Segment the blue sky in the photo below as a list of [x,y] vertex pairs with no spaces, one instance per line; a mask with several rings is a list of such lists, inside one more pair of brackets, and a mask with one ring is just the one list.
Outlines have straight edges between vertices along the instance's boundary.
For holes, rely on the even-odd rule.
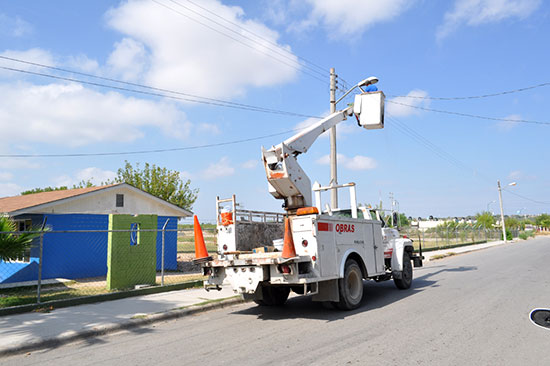
[[[541,0],[366,1],[292,0],[228,1],[204,0],[80,1],[0,1],[0,56],[9,57],[189,94],[315,116],[325,115],[329,109],[328,70],[332,66],[348,86],[375,74],[388,100],[418,107],[499,118],[549,122],[550,85],[494,97],[460,100],[434,100],[425,98],[473,96],[494,93],[550,82],[550,7]],[[203,221],[213,220],[215,196],[235,195],[246,209],[279,211],[281,202],[270,197],[260,157],[260,147],[276,145],[291,134],[236,144],[185,151],[121,156],[14,158],[13,154],[60,154],[133,151],[214,144],[284,132],[313,122],[302,117],[263,113],[157,97],[0,69],[0,196],[16,195],[27,188],[70,185],[87,178],[98,183],[113,176],[125,159],[134,164],[147,162],[182,172],[200,192],[194,210]],[[338,125],[339,183],[357,182],[359,202],[389,204],[388,193],[393,192],[402,211],[411,216],[463,216],[489,209],[498,211],[496,181],[518,183],[504,192],[505,214],[547,212],[550,206],[549,150],[547,146],[550,125],[498,121],[444,114],[387,103],[385,129],[370,131],[360,129],[350,120]],[[299,161],[312,180],[327,184],[329,139],[323,135]],[[97,82],[93,79],[0,59],[0,66]]]

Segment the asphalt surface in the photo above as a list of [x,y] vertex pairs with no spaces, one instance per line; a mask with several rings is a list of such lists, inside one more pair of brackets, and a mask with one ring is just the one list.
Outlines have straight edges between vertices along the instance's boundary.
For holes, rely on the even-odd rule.
[[246,365],[277,364],[324,365],[373,364],[404,365],[550,365],[550,330],[535,326],[528,320],[531,309],[550,307],[550,238],[539,238],[433,261],[426,268],[415,269],[413,288],[399,291],[391,282],[365,282],[365,297],[360,308],[351,312],[329,310],[305,297],[293,297],[281,308],[265,308],[249,303],[199,314],[88,340],[53,349],[0,359],[1,365],[90,365],[94,364],[125,365],[200,365],[209,364]]

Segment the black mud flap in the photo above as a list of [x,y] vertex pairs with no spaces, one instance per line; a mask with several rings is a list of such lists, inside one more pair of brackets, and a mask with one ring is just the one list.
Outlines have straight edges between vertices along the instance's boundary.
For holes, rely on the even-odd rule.
[[413,265],[416,269],[416,267],[423,267],[423,262],[424,256],[414,256],[412,257],[413,263]]

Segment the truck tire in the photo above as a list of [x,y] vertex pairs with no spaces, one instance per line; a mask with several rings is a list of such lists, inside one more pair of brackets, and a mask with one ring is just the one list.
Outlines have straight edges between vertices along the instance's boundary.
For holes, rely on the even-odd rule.
[[363,282],[361,269],[356,261],[352,259],[350,259],[346,262],[343,279],[339,279],[339,292],[340,300],[335,305],[341,310],[352,310],[358,308],[363,297]]
[[290,289],[289,287],[265,286],[262,289],[263,300],[254,300],[255,303],[261,306],[280,306],[284,304],[289,297]]
[[410,255],[406,250],[403,255],[403,270],[401,274],[401,278],[394,278],[394,282],[397,288],[402,289],[408,289],[411,287],[413,276],[413,268],[411,262]]

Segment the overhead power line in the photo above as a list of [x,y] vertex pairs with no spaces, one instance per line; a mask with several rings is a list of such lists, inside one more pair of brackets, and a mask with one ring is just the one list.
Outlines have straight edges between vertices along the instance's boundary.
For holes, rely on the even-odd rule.
[[406,98],[417,99],[440,100],[458,100],[477,99],[493,97],[499,96],[521,92],[550,85],[550,82],[546,82],[539,84],[530,86],[511,90],[499,92],[488,94],[476,95],[472,96],[454,97],[440,97],[422,96],[400,95],[402,96],[392,95],[387,96],[394,97]]
[[505,188],[502,188],[502,190],[506,191],[506,192],[523,199],[539,204],[550,205],[550,202],[547,202],[535,200],[524,196],[510,190]]
[[[395,123],[394,126],[402,133],[416,141],[418,143],[434,153],[442,159],[462,170],[467,170],[473,172],[475,176],[481,178],[490,185],[494,183],[492,179],[475,169],[471,168],[448,152],[434,144],[421,134],[416,132],[412,128],[401,122],[394,117],[388,115],[387,118],[391,121]],[[507,192],[523,199],[537,204],[550,205],[550,202],[546,202],[532,199],[507,189],[502,188]]]
[[397,104],[395,105],[400,105],[416,109],[440,113],[454,115],[473,118],[490,120],[497,121],[502,121],[518,123],[524,123],[544,125],[550,125],[550,122],[537,121],[531,120],[518,119],[504,118],[500,118],[478,115],[470,114],[459,112],[449,111],[429,108],[393,101],[395,100],[386,100],[386,103]]
[[[129,92],[172,99],[195,103],[211,105],[215,106],[259,112],[300,117],[311,118],[321,118],[321,117],[299,113],[288,111],[273,109],[245,104],[204,97],[163,89],[112,79],[54,67],[48,66],[1,56],[1,58],[52,69],[86,76],[95,78],[157,91],[161,91],[163,93],[152,92],[105,84],[84,80],[37,72],[4,66],[0,66],[0,69],[43,77],[79,83]],[[170,93],[175,95],[163,94],[164,93]],[[186,97],[180,97],[176,95],[181,95]]]
[[[272,54],[245,42],[237,38],[211,26],[184,13],[157,0],[150,0],[153,2],[182,16],[187,18],[209,29],[233,40],[247,47],[264,54],[281,63],[300,71],[321,82],[328,85],[327,80],[323,79],[315,74],[300,69],[301,64],[292,59],[293,63],[286,62],[281,59],[276,57]],[[261,47],[270,48],[265,45],[260,43],[229,28],[203,15],[198,15],[204,18],[208,18],[212,22],[235,33],[244,38],[259,44]],[[193,12],[194,11],[178,3],[176,4]],[[283,55],[283,57],[288,59],[289,57]],[[173,0],[169,0],[173,2]]]
[[254,141],[281,135],[301,130],[305,128],[297,128],[289,130],[271,134],[236,140],[217,143],[189,146],[163,149],[140,150],[121,152],[109,152],[87,153],[76,153],[54,154],[0,154],[0,158],[47,158],[70,157],[110,156],[131,155],[157,153],[192,150],[230,145]]
[[[184,0],[214,16],[248,33],[261,40],[270,44],[284,52],[290,55],[295,56],[306,64],[313,71],[317,70],[316,72],[320,73],[324,76],[326,73],[327,68],[320,66],[313,62],[282,47],[278,44],[244,27],[239,24],[219,15],[205,7],[190,0]],[[175,3],[178,3],[174,0],[169,0]]]

